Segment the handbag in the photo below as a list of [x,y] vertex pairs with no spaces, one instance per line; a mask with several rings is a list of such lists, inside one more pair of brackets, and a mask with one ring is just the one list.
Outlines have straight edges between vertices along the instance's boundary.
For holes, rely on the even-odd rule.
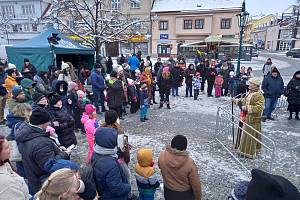
[[[19,151],[18,146],[16,140],[11,140],[13,141],[9,141],[10,149],[11,147],[10,156],[10,161],[15,162],[23,161],[22,160],[22,156],[20,152]],[[14,129],[14,133],[16,133],[16,129],[18,128],[16,128],[19,123],[17,123],[16,125],[15,123]]]

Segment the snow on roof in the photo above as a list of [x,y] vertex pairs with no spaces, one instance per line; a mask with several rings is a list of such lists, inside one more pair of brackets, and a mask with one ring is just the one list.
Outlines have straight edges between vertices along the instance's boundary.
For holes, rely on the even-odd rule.
[[200,10],[223,9],[234,8],[238,8],[242,6],[242,0],[156,0],[154,4],[151,12],[158,12],[175,11],[179,11]]

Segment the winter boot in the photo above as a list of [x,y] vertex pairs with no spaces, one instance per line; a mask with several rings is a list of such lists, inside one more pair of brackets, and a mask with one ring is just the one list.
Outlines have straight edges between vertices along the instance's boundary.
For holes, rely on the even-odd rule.
[[300,120],[299,117],[299,113],[296,113],[295,119],[298,120]]
[[150,119],[145,116],[144,119],[145,121],[146,119],[146,121]]
[[145,122],[145,119],[143,118],[140,119],[141,122]]
[[163,106],[163,102],[160,102],[160,104],[159,108],[162,108]]
[[292,118],[292,112],[290,112],[290,114],[288,118],[288,120],[291,120]]
[[167,102],[167,109],[171,109],[170,106],[169,102],[168,104]]

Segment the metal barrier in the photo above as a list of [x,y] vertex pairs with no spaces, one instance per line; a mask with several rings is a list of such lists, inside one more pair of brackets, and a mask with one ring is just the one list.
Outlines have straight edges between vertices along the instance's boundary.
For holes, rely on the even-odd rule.
[[[232,108],[231,104],[224,104],[218,107],[216,125],[215,133],[216,135],[216,139],[222,146],[241,167],[249,173],[250,176],[251,169],[256,168],[262,169],[266,171],[271,172],[273,163],[275,158],[275,149],[276,147],[274,141],[260,132],[256,130],[251,126],[241,121],[239,115],[239,109],[235,105],[232,113]],[[246,151],[254,152],[252,159],[249,159],[250,156],[242,153]]]

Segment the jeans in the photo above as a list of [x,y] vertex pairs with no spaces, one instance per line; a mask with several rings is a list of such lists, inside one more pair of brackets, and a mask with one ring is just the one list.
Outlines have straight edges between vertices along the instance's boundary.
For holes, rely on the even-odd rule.
[[142,107],[141,105],[140,112],[140,118],[143,119],[147,116],[148,107],[144,105]]
[[186,85],[186,97],[188,97],[188,93],[190,93],[190,97],[192,97],[192,85]]
[[271,113],[273,112],[276,107],[276,106],[278,99],[277,97],[268,97],[270,98],[265,98],[265,107],[263,112],[263,116],[271,117]]
[[179,96],[178,91],[178,87],[172,87],[171,91],[172,89],[172,96]]
[[93,89],[94,99],[95,97],[94,102],[94,104],[96,108],[97,112],[99,112],[99,101],[102,108],[103,111],[105,109],[104,104],[105,97],[104,94],[104,89]]
[[194,100],[197,100],[198,98],[199,93],[199,89],[194,89]]

